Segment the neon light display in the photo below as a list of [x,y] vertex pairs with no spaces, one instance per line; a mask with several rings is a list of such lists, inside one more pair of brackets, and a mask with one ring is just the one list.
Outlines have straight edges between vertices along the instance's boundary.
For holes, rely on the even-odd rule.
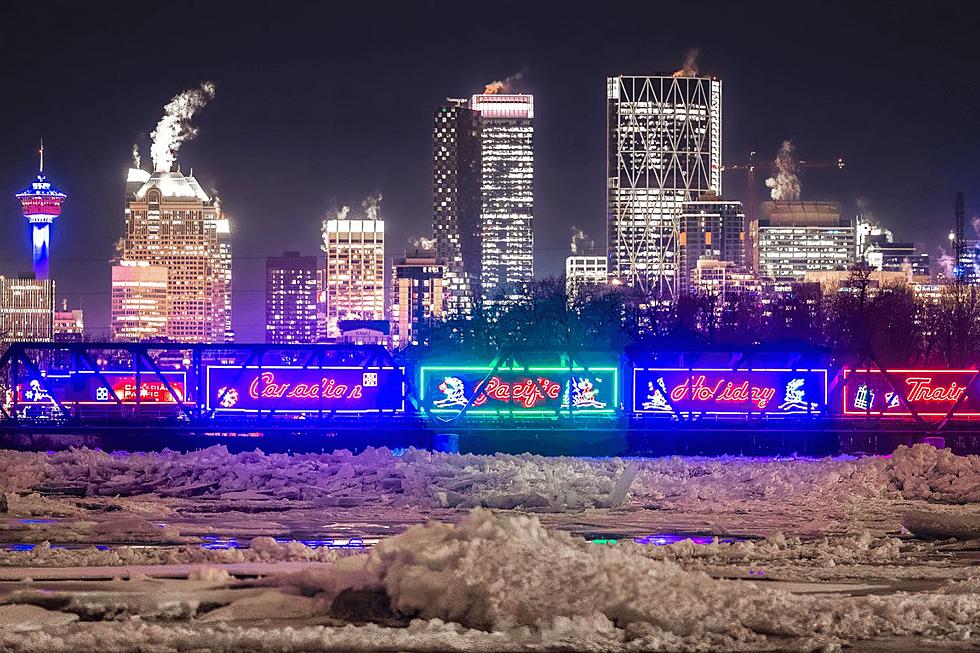
[[116,404],[117,399],[126,404],[136,404],[138,395],[140,404],[174,404],[185,399],[186,375],[183,371],[162,372],[176,394],[176,398],[154,372],[147,371],[141,372],[138,389],[135,372],[109,371],[101,372],[106,382],[93,372],[85,371],[74,371],[63,375],[53,374],[18,385],[18,402],[29,405],[53,405],[56,401],[61,404],[106,405]]
[[975,389],[974,383],[978,374],[978,370],[951,370],[909,369],[881,371],[881,370],[844,370],[843,410],[845,415],[863,415],[907,417],[913,414],[912,410],[920,416],[946,416],[954,405],[956,417],[980,417],[980,397]]
[[280,366],[207,366],[206,371],[205,409],[220,412],[247,412],[272,411],[288,413],[295,412],[333,412],[337,413],[400,412],[404,411],[404,372],[402,368],[386,367],[352,367],[338,366],[316,367]]
[[823,369],[798,370],[771,369],[734,370],[726,368],[633,368],[633,411],[637,413],[670,416],[681,414],[742,415],[754,414],[781,415],[805,414],[818,415],[825,412],[827,400],[827,371]]
[[465,409],[466,415],[496,415],[555,416],[557,411],[564,415],[610,415],[618,411],[618,368],[609,366],[591,367],[574,366],[570,368],[553,366],[501,367],[495,370],[490,366],[421,366],[419,388],[422,403],[429,412],[457,414]]

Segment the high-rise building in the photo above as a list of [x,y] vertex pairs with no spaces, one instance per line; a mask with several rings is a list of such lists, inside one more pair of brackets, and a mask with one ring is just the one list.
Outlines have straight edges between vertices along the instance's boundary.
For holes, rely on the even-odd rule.
[[53,319],[55,307],[55,282],[50,279],[37,279],[31,276],[15,278],[0,277],[0,342],[27,341],[51,341],[53,337]]
[[893,272],[904,272],[914,277],[929,277],[931,273],[930,268],[930,258],[928,253],[918,251],[914,244],[909,242],[898,242],[881,238],[871,237],[864,252],[864,259],[874,270]]
[[69,309],[66,300],[63,300],[61,309],[54,312],[53,319],[53,340],[56,342],[81,342],[84,336],[84,313],[82,309]]
[[607,78],[607,244],[611,279],[662,295],[673,295],[677,279],[679,222],[683,204],[709,192],[720,196],[722,192],[722,82],[716,78],[695,76],[619,76]]
[[[219,315],[216,319],[224,326],[224,341],[233,342],[235,338],[235,333],[232,323],[232,265],[231,232],[230,221],[228,217],[222,214],[222,217],[218,218],[216,225],[218,247],[217,262],[217,292],[222,304],[218,307]],[[215,203],[217,208],[221,208],[216,197]]]
[[28,188],[16,195],[21,204],[23,214],[32,228],[32,246],[34,278],[38,280],[45,280],[49,278],[49,263],[50,231],[55,218],[61,215],[62,205],[67,196],[52,185],[44,176],[44,148],[42,142],[39,152],[40,163],[38,175]]
[[296,251],[287,251],[280,257],[270,257],[266,259],[266,296],[265,303],[266,325],[266,342],[278,344],[301,343],[314,343],[317,339],[317,308],[318,276],[317,259],[313,256],[302,256]]
[[384,255],[385,231],[384,220],[380,220],[377,205],[368,206],[365,218],[350,218],[347,210],[342,210],[338,217],[324,221],[322,234],[324,251],[326,255],[324,297],[327,339],[336,339],[342,334],[338,322],[342,320],[378,321],[385,319],[385,259]]
[[607,283],[608,269],[608,262],[605,256],[574,255],[567,256],[565,266],[566,292],[569,302],[573,303],[585,287],[603,285]]
[[169,339],[168,322],[170,314],[168,300],[168,268],[160,265],[151,265],[145,261],[124,261],[112,267],[111,296],[111,321],[110,328],[112,339],[120,342],[165,341]]
[[524,94],[481,94],[472,96],[471,108],[480,114],[481,138],[481,262],[480,270],[481,300],[486,304],[522,297],[526,287],[533,277],[533,257],[534,245],[533,222],[534,211],[533,96]]
[[698,262],[703,259],[727,262],[741,269],[745,261],[745,215],[740,201],[726,201],[711,195],[704,195],[701,199],[684,202],[679,220],[678,258],[678,289],[682,294],[693,289],[692,276]]
[[[139,169],[131,169],[127,181],[126,214],[126,233],[120,244],[119,259],[122,265],[161,267],[167,271],[166,337],[179,342],[221,342],[231,338],[230,265],[229,226],[218,201],[207,194],[194,177],[175,172],[155,172],[151,174]],[[121,325],[130,321],[128,314],[118,321]],[[120,303],[120,310],[128,310]]]
[[696,262],[690,277],[691,290],[714,295],[723,299],[729,299],[733,294],[746,293],[753,293],[762,297],[769,293],[771,284],[768,280],[762,279],[744,267],[733,262],[714,259],[701,259]]
[[756,241],[761,272],[774,280],[777,291],[786,291],[793,282],[802,282],[807,272],[847,269],[856,262],[856,240],[854,220],[842,216],[839,203],[833,202],[787,200],[762,202]]
[[397,260],[393,263],[391,316],[392,322],[392,340],[395,347],[419,344],[424,340],[424,329],[427,323],[440,318],[443,314],[446,266],[437,258],[436,251],[432,249],[415,248],[405,253],[405,257]]
[[444,298],[448,315],[464,316],[471,314],[473,303],[480,298],[481,214],[481,157],[480,114],[469,107],[466,99],[448,99],[446,103],[435,108],[433,130],[433,236],[436,248],[436,257],[445,263]]

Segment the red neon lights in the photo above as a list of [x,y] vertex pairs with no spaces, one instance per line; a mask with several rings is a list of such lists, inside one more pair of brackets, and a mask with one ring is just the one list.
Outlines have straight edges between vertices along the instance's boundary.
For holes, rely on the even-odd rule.
[[776,388],[767,386],[750,386],[749,381],[745,381],[740,384],[722,378],[713,386],[706,385],[706,375],[699,375],[692,384],[689,379],[669,390],[671,401],[678,402],[687,399],[704,402],[716,401],[723,402],[745,402],[749,401],[759,410],[763,410],[775,396]]
[[907,397],[909,401],[946,402],[957,402],[968,389],[964,386],[960,386],[954,381],[948,386],[933,387],[933,377],[910,377],[905,379],[906,384],[910,386]]
[[276,383],[276,378],[273,372],[267,371],[255,377],[249,385],[248,393],[251,399],[258,399],[261,392],[261,399],[280,399],[284,398],[305,399],[358,399],[362,398],[362,386],[358,384],[351,387],[345,384],[338,384],[334,379],[326,377],[322,378],[319,383]]
[[505,382],[500,377],[492,376],[473,402],[473,406],[480,406],[486,403],[488,398],[506,402],[512,399],[524,408],[532,408],[540,401],[548,399],[554,400],[558,398],[561,392],[562,384],[539,376],[536,381],[529,378],[509,383]]

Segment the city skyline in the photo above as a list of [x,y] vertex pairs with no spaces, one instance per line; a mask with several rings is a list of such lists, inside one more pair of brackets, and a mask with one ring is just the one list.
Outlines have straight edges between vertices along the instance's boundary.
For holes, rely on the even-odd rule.
[[[37,99],[28,107],[4,107],[5,122],[18,127],[4,135],[0,171],[10,195],[24,185],[38,137],[46,138],[51,175],[72,198],[52,240],[52,277],[59,281],[59,295],[86,309],[87,326],[96,333],[108,330],[111,246],[120,233],[119,204],[131,142],[139,140],[144,148],[162,105],[181,89],[212,78],[218,89],[214,103],[200,118],[201,136],[182,150],[178,162],[186,172],[193,167],[204,184],[220,187],[227,212],[234,217],[236,324],[243,340],[260,340],[263,297],[262,268],[266,256],[288,249],[317,254],[319,224],[332,207],[376,191],[384,192],[389,229],[387,259],[397,256],[414,235],[430,235],[431,212],[431,111],[445,97],[469,96],[487,82],[526,69],[520,90],[536,95],[535,232],[561,235],[535,247],[536,277],[561,274],[573,223],[601,241],[605,219],[602,163],[604,156],[604,84],[606,75],[668,73],[679,66],[689,48],[701,46],[701,71],[725,80],[725,164],[741,163],[750,149],[758,151],[760,197],[769,164],[784,137],[793,138],[802,157],[818,161],[844,155],[849,169],[840,175],[814,170],[803,178],[803,199],[840,201],[849,216],[858,197],[869,197],[874,214],[902,240],[920,242],[933,253],[952,225],[952,192],[966,192],[968,219],[976,214],[976,134],[961,125],[977,104],[968,87],[952,84],[942,99],[924,98],[925,108],[911,106],[889,79],[927,69],[937,50],[918,45],[929,57],[906,66],[918,50],[895,55],[894,69],[876,69],[869,95],[894,98],[891,104],[854,96],[855,87],[867,77],[859,71],[830,74],[843,58],[873,49],[877,36],[816,61],[802,56],[794,63],[800,75],[821,69],[828,98],[815,101],[799,93],[799,84],[786,76],[789,64],[772,60],[770,69],[755,67],[766,48],[743,50],[705,35],[680,34],[657,47],[614,46],[590,59],[561,46],[571,65],[560,66],[542,50],[559,38],[548,31],[541,45],[513,49],[489,67],[477,57],[478,46],[466,49],[450,73],[435,65],[414,97],[399,96],[399,119],[342,93],[345,74],[325,58],[321,84],[304,96],[255,94],[263,79],[290,78],[298,73],[280,70],[285,56],[267,49],[254,79],[242,74],[232,57],[188,56],[172,72],[146,74],[123,96],[103,98],[96,83],[90,91],[77,87],[67,107],[38,80],[10,79]],[[29,248],[23,220],[11,198],[3,211],[0,268],[8,277],[29,269]],[[924,150],[902,150],[910,141],[897,127],[931,107],[936,121],[961,126],[958,141],[932,136],[943,145],[944,159]],[[109,35],[106,57],[127,42],[119,24],[111,21],[99,28]],[[845,114],[878,119],[866,137],[840,121]],[[380,86],[393,80],[376,56],[369,56],[356,68],[381,75]],[[392,7],[370,38],[379,39],[394,29],[399,9]],[[742,178],[725,177],[725,199],[744,199]],[[24,55],[23,38],[13,34],[3,47],[15,61]],[[549,13],[539,7],[527,13],[527,30],[540,29]],[[975,47],[944,36],[961,61]],[[571,107],[559,91],[573,89],[584,108]],[[585,18],[572,11],[566,20],[581,33]],[[852,99],[846,111],[829,108],[830,100]],[[56,20],[70,22],[71,9],[55,7]],[[752,5],[741,11],[745,22],[761,13]],[[326,104],[339,102],[339,110],[323,115],[316,112]],[[244,124],[255,128],[255,138],[239,139]],[[779,112],[758,107],[779,97]],[[216,38],[225,38],[233,23],[216,28]],[[74,34],[65,44],[82,46],[86,39]],[[271,109],[279,122],[261,116]],[[306,99],[305,108],[285,110]],[[41,54],[43,64],[56,55]]]

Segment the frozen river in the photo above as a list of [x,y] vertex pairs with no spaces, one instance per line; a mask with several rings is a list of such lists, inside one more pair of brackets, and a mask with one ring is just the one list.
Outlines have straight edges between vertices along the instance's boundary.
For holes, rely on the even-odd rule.
[[980,461],[921,445],[881,458],[774,459],[717,458],[599,459],[456,455],[409,451],[398,457],[385,450],[311,455],[232,454],[219,447],[191,453],[108,454],[87,449],[48,454],[0,452],[0,480],[9,507],[0,524],[0,651],[153,651],[482,650],[834,650],[845,645],[867,650],[956,650],[980,644],[980,571],[977,567],[980,527]]

